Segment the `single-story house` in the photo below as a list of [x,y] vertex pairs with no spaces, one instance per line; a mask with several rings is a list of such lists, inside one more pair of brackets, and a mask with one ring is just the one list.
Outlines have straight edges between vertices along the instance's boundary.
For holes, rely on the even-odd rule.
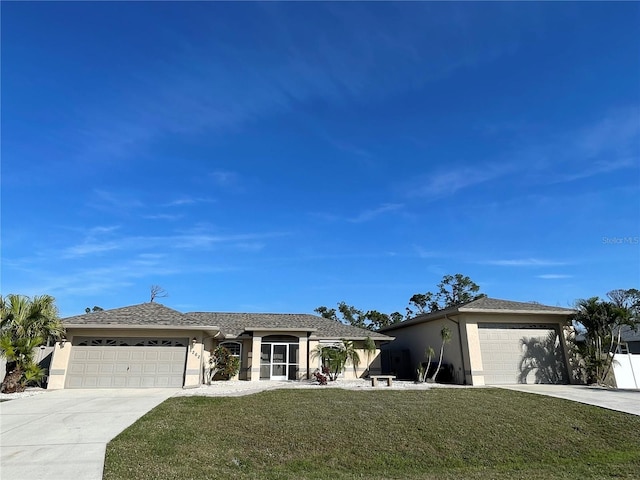
[[[66,338],[56,344],[49,373],[48,388],[194,387],[202,384],[204,369],[209,357],[209,352],[218,345],[223,345],[240,358],[241,369],[237,379],[250,381],[271,380],[296,380],[309,378],[322,361],[313,354],[318,345],[335,346],[343,339],[353,341],[358,350],[361,362],[356,371],[350,363],[343,374],[345,378],[362,377],[369,373],[380,373],[380,346],[394,339],[390,336],[355,327],[314,315],[296,314],[215,313],[205,312],[182,313],[158,303],[145,303],[126,307],[89,313],[62,319],[66,332]],[[376,352],[368,355],[362,347],[368,336],[375,342]]]
[[426,360],[424,351],[431,346],[436,354],[433,360],[437,361],[442,342],[441,331],[445,326],[451,331],[451,340],[445,345],[443,361],[453,383],[475,385],[487,385],[529,383],[569,383],[571,376],[566,338],[571,331],[570,320],[574,310],[532,303],[517,302],[484,297],[458,306],[419,316],[382,329],[379,332],[394,336],[395,340],[383,348],[383,367],[403,378],[415,378],[417,367]]
[[630,389],[640,389],[640,327],[636,330],[628,326],[624,326],[621,330],[621,342],[614,356],[613,369],[617,388]]

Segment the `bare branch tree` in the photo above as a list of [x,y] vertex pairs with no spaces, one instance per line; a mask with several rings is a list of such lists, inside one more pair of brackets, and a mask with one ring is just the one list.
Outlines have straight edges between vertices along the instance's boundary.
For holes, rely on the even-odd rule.
[[160,286],[158,285],[152,285],[150,288],[150,302],[152,303],[157,298],[161,298],[168,297],[168,292]]

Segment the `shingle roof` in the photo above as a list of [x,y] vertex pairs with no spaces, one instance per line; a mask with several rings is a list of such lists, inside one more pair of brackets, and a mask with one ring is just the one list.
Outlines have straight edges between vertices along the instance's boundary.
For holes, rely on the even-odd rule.
[[518,302],[484,297],[459,306],[457,309],[462,312],[466,311],[489,310],[493,311],[500,310],[515,312],[550,312],[571,314],[573,310],[566,308],[550,306],[532,302]]
[[519,302],[497,299],[486,297],[468,302],[464,304],[431,313],[423,314],[396,324],[380,329],[381,332],[385,332],[415,324],[422,323],[441,318],[447,315],[454,315],[462,313],[501,313],[524,314],[570,315],[575,311],[567,308],[549,306],[531,302]]
[[118,325],[129,326],[133,325],[146,326],[207,326],[198,320],[158,303],[145,303],[136,305],[90,313],[75,316],[62,319],[63,325]]
[[640,326],[635,330],[629,326],[626,325],[621,328],[621,337],[622,341],[629,342],[640,342]]
[[234,337],[239,335],[249,328],[259,330],[296,329],[304,331],[312,331],[312,336],[317,338],[336,339],[363,339],[369,336],[373,339],[386,340],[392,340],[388,336],[321,317],[307,314],[242,313],[195,312],[189,312],[188,315],[206,324],[217,325],[227,337]]
[[287,330],[311,331],[313,337],[331,339],[363,339],[369,336],[373,339],[382,340],[392,340],[388,336],[321,317],[307,314],[239,313],[198,312],[184,314],[158,303],[144,303],[141,304],[79,315],[62,319],[64,326],[78,326],[97,327],[101,326],[144,327],[182,327],[186,328],[209,327],[217,327],[227,337],[236,337],[248,328],[270,330],[282,329]]

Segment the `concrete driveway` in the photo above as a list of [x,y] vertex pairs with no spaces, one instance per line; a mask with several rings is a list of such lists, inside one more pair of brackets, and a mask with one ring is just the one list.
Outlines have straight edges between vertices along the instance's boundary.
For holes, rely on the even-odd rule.
[[98,480],[102,478],[106,446],[109,441],[147,412],[176,393],[179,389],[97,389],[93,390],[61,390],[46,392],[35,396],[11,400],[0,403],[0,478],[48,479],[55,480],[59,479]]
[[530,393],[540,394],[574,401],[631,414],[640,415],[640,391],[636,390],[618,390],[579,385],[565,385],[528,384],[524,385],[518,385],[500,386],[503,388]]

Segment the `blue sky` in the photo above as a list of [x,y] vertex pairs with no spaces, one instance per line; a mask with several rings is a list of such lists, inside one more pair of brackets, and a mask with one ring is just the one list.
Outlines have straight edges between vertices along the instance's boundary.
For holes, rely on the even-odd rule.
[[341,299],[364,310],[403,311],[411,294],[433,290],[444,274],[467,274],[491,297],[569,306],[575,299],[604,294],[611,289],[640,286],[640,3],[246,3],[2,2],[2,144],[1,293],[54,294],[63,316],[82,313],[86,306],[116,307],[148,301],[151,284],[161,285],[170,295],[161,302],[182,311],[312,312],[319,305],[335,306]]

